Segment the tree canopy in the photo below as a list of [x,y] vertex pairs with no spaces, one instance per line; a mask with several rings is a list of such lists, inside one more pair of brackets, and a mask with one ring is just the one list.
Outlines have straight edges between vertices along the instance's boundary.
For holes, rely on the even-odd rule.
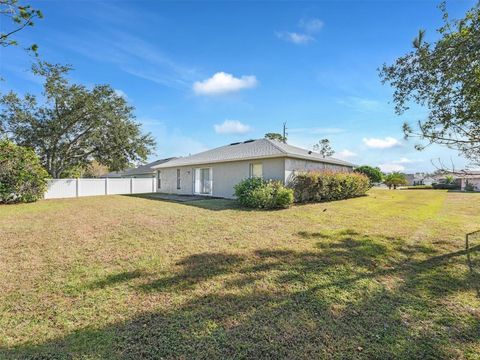
[[403,114],[412,102],[428,108],[429,112],[426,118],[418,121],[417,127],[405,122],[404,131],[406,136],[417,136],[427,141],[427,144],[417,145],[417,149],[422,149],[429,144],[434,143],[445,145],[458,151],[475,162],[480,162],[480,4],[478,4],[468,11],[463,19],[457,20],[450,19],[444,2],[439,6],[443,14],[444,25],[438,29],[439,39],[435,42],[429,43],[424,40],[425,32],[421,30],[413,42],[413,50],[398,59],[391,65],[384,64],[379,73],[383,83],[389,83],[394,89],[393,97],[396,113]]
[[373,167],[366,165],[364,165],[359,167],[355,168],[355,172],[363,174],[367,176],[372,184],[374,183],[378,183],[382,182],[383,176],[382,172],[381,171],[378,167]]
[[72,170],[80,167],[85,168],[94,160],[114,171],[122,170],[133,162],[144,161],[151,152],[155,144],[151,134],[142,134],[140,124],[136,122],[132,107],[108,85],[97,85],[90,89],[78,84],[71,84],[65,76],[73,69],[64,65],[41,63],[32,68],[35,74],[44,78],[43,99],[27,93],[23,98],[11,91],[0,99],[0,133],[19,145],[29,147],[35,150],[50,175],[56,178]]
[[391,190],[392,186],[395,190],[398,186],[407,185],[407,183],[408,183],[405,175],[401,173],[397,172],[392,172],[394,173],[388,174],[384,177],[384,182]]
[[286,143],[287,139],[287,137],[282,135],[283,134],[277,133],[266,133],[264,137],[266,139],[274,140],[277,141],[281,142]]
[[[0,47],[5,47],[14,45],[18,45],[18,41],[14,39],[14,35],[25,28],[30,27],[34,25],[34,19],[40,19],[44,17],[40,10],[34,8],[29,5],[20,5],[18,0],[0,0],[0,22],[2,23],[2,27],[0,30]],[[32,44],[27,49],[36,52],[38,47],[36,44]]]
[[319,153],[324,157],[328,157],[333,155],[335,152],[332,148],[328,139],[321,139],[318,143],[313,146],[313,150]]
[[42,166],[38,157],[33,150],[19,146],[10,141],[4,139],[0,141],[0,203],[32,202],[42,198],[47,188],[46,179],[48,175]]

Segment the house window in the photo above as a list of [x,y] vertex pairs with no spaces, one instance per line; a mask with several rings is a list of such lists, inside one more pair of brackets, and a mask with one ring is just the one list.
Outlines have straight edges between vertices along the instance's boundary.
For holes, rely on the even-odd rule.
[[262,178],[263,176],[263,168],[262,163],[251,163],[250,166],[250,177],[257,177]]
[[181,184],[180,169],[177,169],[177,189],[181,189]]
[[158,189],[161,189],[161,171],[157,171],[157,185]]
[[195,182],[194,187],[194,191],[196,194],[211,195],[212,193],[213,182],[212,179],[212,168],[196,168],[194,174],[194,178]]

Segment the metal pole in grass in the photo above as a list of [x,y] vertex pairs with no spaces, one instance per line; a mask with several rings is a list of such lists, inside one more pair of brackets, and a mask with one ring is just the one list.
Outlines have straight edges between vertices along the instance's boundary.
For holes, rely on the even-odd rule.
[[478,245],[471,247],[470,236],[479,235],[480,237],[480,230],[469,233],[467,233],[465,242],[467,257],[467,262],[472,279],[477,293],[477,297],[479,297],[480,299],[480,293],[479,278],[479,274],[475,271],[474,266],[472,260],[471,250],[475,249]]

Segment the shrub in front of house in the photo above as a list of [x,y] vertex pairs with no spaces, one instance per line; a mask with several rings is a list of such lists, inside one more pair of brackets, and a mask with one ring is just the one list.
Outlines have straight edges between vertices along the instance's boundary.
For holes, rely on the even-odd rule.
[[33,150],[15,144],[7,140],[0,140],[0,203],[10,204],[8,203],[32,202],[42,198],[47,188],[46,179],[49,175],[42,166],[38,157]]
[[435,188],[431,185],[411,185],[413,186],[408,186],[403,188],[403,189],[408,190],[430,190]]
[[432,186],[433,189],[452,190],[460,190],[460,184],[456,183],[433,183]]
[[294,191],[294,196],[295,202],[314,202],[340,200],[354,197],[363,196],[371,188],[371,183],[369,179],[366,175],[358,173],[313,172],[302,172],[296,174],[289,185]]
[[293,190],[285,187],[281,182],[254,177],[255,178],[248,178],[243,180],[234,187],[236,197],[240,204],[246,207],[261,209],[269,209],[288,208],[294,201]]

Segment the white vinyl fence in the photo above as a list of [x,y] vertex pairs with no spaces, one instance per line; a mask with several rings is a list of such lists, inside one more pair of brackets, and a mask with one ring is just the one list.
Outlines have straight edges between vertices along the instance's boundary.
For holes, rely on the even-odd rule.
[[156,191],[156,178],[114,178],[92,179],[81,178],[77,179],[48,179],[48,189],[45,195],[45,199],[64,198],[69,198],[85,196],[107,195],[120,194],[129,194],[150,193]]

